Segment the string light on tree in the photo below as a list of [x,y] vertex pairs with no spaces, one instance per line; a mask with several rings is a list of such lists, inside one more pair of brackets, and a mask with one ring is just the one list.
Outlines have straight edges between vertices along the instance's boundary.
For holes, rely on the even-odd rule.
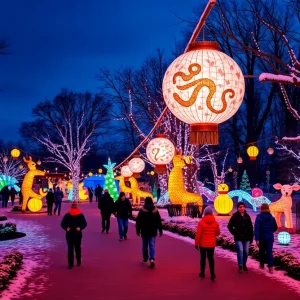
[[37,165],[41,165],[41,160],[38,160],[37,163]]
[[105,181],[104,190],[106,189],[108,190],[111,197],[116,201],[118,197],[118,193],[114,177],[113,170],[113,169],[116,164],[111,162],[110,158],[108,158],[108,164],[103,166],[107,169],[107,171]]

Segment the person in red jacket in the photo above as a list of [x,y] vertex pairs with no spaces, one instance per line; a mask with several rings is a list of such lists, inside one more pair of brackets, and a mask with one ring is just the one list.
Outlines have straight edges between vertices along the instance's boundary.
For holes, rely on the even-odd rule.
[[206,255],[208,258],[210,270],[211,278],[213,281],[216,277],[214,269],[214,250],[216,246],[216,237],[220,234],[220,230],[219,225],[216,221],[212,211],[212,207],[206,207],[203,213],[203,217],[200,221],[198,225],[195,240],[195,248],[200,251],[200,272],[199,277],[203,278],[205,277]]

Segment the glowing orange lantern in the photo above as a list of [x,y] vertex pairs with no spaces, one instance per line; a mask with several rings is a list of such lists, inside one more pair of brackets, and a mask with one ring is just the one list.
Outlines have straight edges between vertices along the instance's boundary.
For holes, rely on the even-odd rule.
[[218,43],[204,41],[191,44],[189,51],[175,59],[166,71],[163,82],[163,93],[164,99],[169,109],[177,118],[191,126],[190,142],[193,144],[218,144],[218,124],[227,120],[235,114],[239,108],[242,102],[245,90],[245,84],[243,75],[241,70],[234,60],[224,53],[220,52]]
[[274,149],[271,147],[270,146],[267,150],[267,152],[269,155],[273,155],[274,153]]
[[133,173],[130,169],[128,165],[129,164],[124,164],[126,165],[122,166],[121,170],[121,174],[124,178],[128,178],[132,176],[133,174]]
[[135,155],[129,162],[128,164],[129,168],[133,174],[134,177],[138,178],[141,175],[139,175],[145,168],[145,162],[137,155]]
[[255,146],[250,146],[249,148],[248,146],[247,152],[248,156],[249,154],[250,160],[256,160],[256,156],[257,157],[259,153],[259,149]]
[[16,148],[15,148],[11,151],[11,155],[15,161],[16,160],[19,158],[20,154],[20,150],[19,150]]
[[160,134],[156,135],[148,144],[146,150],[147,157],[151,163],[155,165],[155,172],[159,173],[163,173],[166,172],[166,165],[171,162],[175,154],[175,147],[172,142],[168,139],[167,139],[166,135]]
[[41,200],[37,198],[33,198],[29,200],[28,205],[28,209],[32,212],[37,212],[41,210],[43,204]]
[[101,175],[103,171],[100,167],[98,170],[99,175],[100,173]]

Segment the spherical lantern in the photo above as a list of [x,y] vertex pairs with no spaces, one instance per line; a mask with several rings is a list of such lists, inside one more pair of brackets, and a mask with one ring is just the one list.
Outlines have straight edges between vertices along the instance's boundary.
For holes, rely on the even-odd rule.
[[8,157],[6,156],[3,157],[3,162],[6,164],[8,160]]
[[90,177],[94,175],[92,174],[94,173],[90,172],[88,174]]
[[232,199],[226,194],[229,192],[229,188],[227,184],[220,184],[218,187],[218,194],[219,194],[216,198],[214,202],[214,207],[218,214],[223,215],[227,215],[232,211],[233,207],[233,203]]
[[244,96],[245,88],[244,76],[237,63],[230,57],[224,53],[220,52],[218,43],[205,41],[201,42],[196,42],[190,45],[189,51],[176,58],[168,68],[163,79],[163,93],[164,99],[169,109],[177,118],[186,123],[191,125],[190,143],[195,144],[218,144],[218,124],[227,120],[235,114],[241,105]]
[[232,167],[229,167],[228,171],[231,173],[232,171],[233,173],[233,171]]
[[99,175],[100,173],[101,175],[103,171],[100,167],[98,170]]
[[243,162],[242,156],[241,158],[240,155],[237,159],[237,163],[240,164],[244,163]]
[[278,241],[281,245],[288,245],[290,242],[291,241],[291,237],[289,233],[287,232],[280,232],[277,237]]
[[41,161],[39,159],[37,162],[37,165],[41,165]]
[[155,172],[161,174],[166,172],[166,165],[170,163],[172,160],[175,154],[175,147],[171,141],[163,134],[159,134],[147,144],[146,153],[147,157],[151,163],[155,165]]
[[140,177],[140,173],[145,169],[145,162],[137,155],[135,155],[129,162],[128,164],[129,168],[132,172],[134,177],[138,178]]
[[263,190],[259,188],[255,187],[257,188],[253,188],[252,191],[252,197],[259,197],[263,196]]
[[20,150],[19,150],[16,148],[15,148],[11,151],[11,155],[14,160],[17,160],[19,158],[20,154]]
[[269,155],[273,155],[274,153],[274,149],[271,147],[270,146],[267,150],[267,152]]
[[124,178],[128,178],[132,176],[133,174],[133,173],[130,169],[128,165],[128,164],[124,165],[123,165],[121,169],[121,174]]
[[250,160],[256,160],[256,156],[257,157],[259,153],[259,149],[255,146],[250,146],[249,148],[248,146],[247,152],[248,156],[249,154]]
[[41,210],[43,204],[41,200],[36,198],[33,198],[29,200],[28,205],[28,209],[32,212],[37,212]]

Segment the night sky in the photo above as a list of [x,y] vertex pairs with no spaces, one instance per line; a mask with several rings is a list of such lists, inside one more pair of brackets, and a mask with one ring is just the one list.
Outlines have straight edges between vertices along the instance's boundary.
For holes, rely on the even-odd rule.
[[185,19],[190,19],[195,17],[193,10],[206,0],[191,0],[187,1],[177,0],[113,0],[109,1],[95,0],[12,0],[6,1],[0,0],[0,38],[8,38],[11,45],[7,50],[10,55],[0,56],[0,90],[1,116],[0,139],[16,141],[20,138],[18,131],[22,121],[31,121],[31,109],[39,102],[46,98],[51,99],[64,87],[74,91],[83,92],[87,90],[94,93],[98,91],[99,84],[95,78],[97,71],[103,67],[115,69],[121,65],[138,67],[148,55],[154,55],[158,47],[168,52],[172,51],[175,39],[180,40],[182,36],[181,32],[185,25],[176,25],[179,21],[173,12]]

